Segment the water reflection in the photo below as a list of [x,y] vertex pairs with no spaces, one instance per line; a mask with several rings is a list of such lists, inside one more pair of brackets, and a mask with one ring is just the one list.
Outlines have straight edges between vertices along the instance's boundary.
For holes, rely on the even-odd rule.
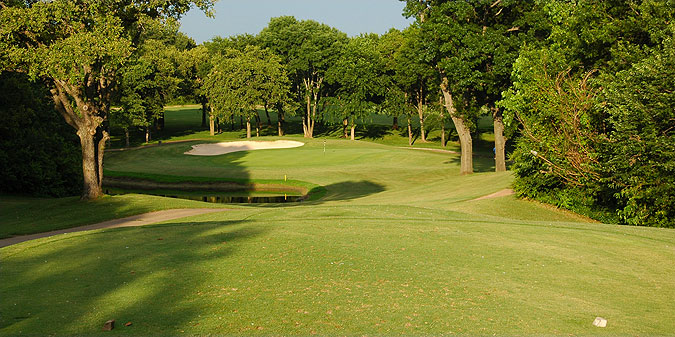
[[269,203],[288,203],[303,201],[303,196],[291,195],[276,195],[254,196],[239,196],[217,195],[199,195],[195,193],[187,195],[176,193],[150,193],[146,191],[127,191],[115,189],[107,189],[104,193],[111,195],[119,195],[131,193],[139,193],[164,197],[190,200],[214,203],[242,203],[246,204]]

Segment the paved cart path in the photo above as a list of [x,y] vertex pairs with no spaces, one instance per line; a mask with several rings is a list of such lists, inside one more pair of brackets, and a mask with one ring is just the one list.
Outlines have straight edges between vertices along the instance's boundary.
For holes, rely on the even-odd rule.
[[166,210],[142,214],[118,219],[111,220],[95,224],[88,225],[46,232],[0,239],[0,248],[35,239],[53,236],[61,234],[92,230],[109,228],[130,227],[142,226],[196,215],[227,211],[227,209],[178,209]]

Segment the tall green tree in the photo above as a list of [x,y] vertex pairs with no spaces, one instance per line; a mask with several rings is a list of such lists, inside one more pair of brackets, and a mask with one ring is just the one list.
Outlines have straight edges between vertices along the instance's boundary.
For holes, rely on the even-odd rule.
[[[184,70],[185,77],[190,86],[189,91],[192,95],[193,99],[201,105],[202,115],[202,127],[206,127],[207,121],[207,116],[209,116],[207,95],[204,86],[205,79],[212,67],[211,60],[212,59],[206,46],[200,45],[196,47],[188,50],[182,54],[183,60],[180,65]],[[210,127],[211,135],[216,134],[213,126],[211,123]]]
[[386,90],[391,84],[385,74],[385,67],[384,60],[378,49],[379,37],[373,34],[351,38],[341,51],[341,56],[334,66],[329,70],[326,77],[328,82],[336,85],[332,107],[343,120],[345,126],[350,125],[350,139],[355,141],[355,130],[358,119],[362,119],[375,111],[375,104],[382,101]]
[[[432,82],[436,75],[433,69],[427,64],[419,53],[411,52],[415,49],[411,47],[411,31],[417,28],[411,27],[402,32],[394,29],[380,37],[379,50],[384,60],[384,74],[390,84],[385,90],[383,100],[379,105],[380,111],[394,118],[393,128],[397,130],[399,117],[404,116],[407,121],[408,142],[411,147],[413,142],[412,119],[415,113],[419,115],[420,104],[424,104],[424,97],[420,103],[418,94],[422,92],[430,92],[425,89],[419,90],[421,86]],[[423,113],[419,118],[424,118]]]
[[319,111],[319,102],[326,94],[324,83],[327,72],[337,61],[340,49],[347,41],[347,36],[338,30],[311,20],[298,21],[294,17],[286,16],[272,19],[266,28],[262,30],[259,37],[261,45],[267,48],[280,57],[288,72],[298,101],[307,107],[302,117],[304,137],[312,138]]
[[266,102],[275,105],[279,104],[284,105],[289,103],[289,90],[290,84],[279,58],[268,50],[255,46],[247,46],[243,52],[233,49],[226,49],[222,55],[214,56],[213,67],[204,82],[204,87],[210,106],[212,116],[226,119],[230,119],[237,115],[246,118],[247,132],[247,138],[251,138],[251,119],[259,116],[257,108]]
[[392,125],[393,130],[399,130],[399,118],[404,115],[405,108],[404,105],[405,96],[403,92],[399,87],[395,80],[397,65],[396,60],[396,56],[399,52],[404,42],[403,34],[398,30],[393,28],[379,38],[378,50],[384,61],[384,73],[391,85],[385,89],[383,100],[378,107],[380,112],[393,118]]
[[178,92],[181,81],[176,62],[180,53],[174,46],[167,46],[162,41],[154,40],[146,40],[135,54],[135,57],[122,68],[119,75],[118,88],[119,103],[122,109],[112,113],[128,114],[128,118],[122,117],[117,120],[131,122],[131,125],[122,125],[123,128],[131,126],[142,127],[145,131],[145,142],[150,141],[152,127],[163,120],[164,108],[168,100],[174,93]]
[[408,98],[414,107],[419,119],[420,129],[420,141],[426,142],[427,131],[425,122],[428,116],[426,116],[426,106],[438,85],[438,73],[430,62],[428,62],[426,48],[422,36],[423,32],[418,25],[412,25],[403,31],[404,42],[394,59],[397,64],[396,80],[404,88]]
[[419,40],[423,45],[424,57],[437,71],[440,79],[440,86],[446,109],[452,119],[459,136],[462,154],[460,172],[464,174],[471,174],[473,170],[472,158],[473,154],[471,131],[476,128],[474,123],[481,108],[486,105],[494,111],[496,137],[498,141],[497,170],[505,170],[503,127],[496,103],[500,98],[500,93],[508,87],[512,63],[517,56],[521,41],[530,34],[529,11],[535,5],[534,1],[493,1],[489,0],[467,1],[437,0],[406,0],[406,15],[417,17],[417,22],[420,27]]
[[0,2],[0,58],[3,68],[24,72],[48,85],[55,105],[67,123],[75,129],[81,143],[83,176],[83,199],[94,199],[102,196],[103,158],[105,144],[109,137],[105,124],[109,114],[111,98],[117,73],[140,42],[139,38],[145,26],[158,24],[163,20],[180,17],[194,5],[208,11],[213,3],[209,0],[189,1],[185,0],[115,1],[99,1],[89,0],[73,1],[63,0],[44,2]]

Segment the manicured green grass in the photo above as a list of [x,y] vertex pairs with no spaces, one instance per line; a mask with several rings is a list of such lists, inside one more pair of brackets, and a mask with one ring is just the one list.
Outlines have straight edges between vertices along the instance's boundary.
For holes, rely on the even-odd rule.
[[[103,321],[117,319],[117,332],[127,335],[280,334],[481,334],[627,334],[636,335],[673,334],[675,321],[668,319],[675,310],[673,231],[594,224],[535,221],[515,221],[402,205],[383,206],[323,204],[270,209],[250,209],[196,217],[184,222],[170,222],[149,227],[80,233],[32,242],[0,250],[4,268],[0,278],[1,313],[0,330],[6,335],[28,332],[39,335],[56,334],[98,335]],[[598,329],[590,324],[597,315],[610,319],[608,328]],[[528,211],[514,202],[510,206],[515,211]],[[132,321],[130,328],[120,325]]]
[[[179,176],[189,179],[235,179],[247,181],[291,179],[326,187],[326,194],[322,199],[289,205],[239,206],[228,212],[209,214],[149,226],[75,233],[27,242],[0,249],[0,335],[106,335],[100,328],[109,318],[118,321],[115,333],[123,335],[306,335],[314,333],[328,335],[454,334],[489,335],[675,335],[675,263],[675,230],[597,224],[577,215],[511,196],[479,200],[474,199],[510,187],[510,173],[492,173],[491,158],[476,157],[477,174],[465,177],[458,174],[458,155],[407,149],[372,142],[325,139],[310,140],[293,136],[284,138],[307,142],[301,148],[242,152],[212,157],[183,156],[193,143],[174,144],[106,154],[106,169],[113,172],[131,172],[144,177]],[[59,206],[43,209],[31,206],[44,219],[61,213]],[[81,202],[63,214],[83,214],[94,211]],[[591,325],[597,315],[609,319],[608,328],[600,329]],[[155,205],[161,198],[129,196]],[[115,198],[101,199],[101,205],[123,200]],[[139,201],[130,198],[128,208],[139,207]],[[14,208],[30,207],[30,199]],[[25,223],[38,217],[25,216]]]

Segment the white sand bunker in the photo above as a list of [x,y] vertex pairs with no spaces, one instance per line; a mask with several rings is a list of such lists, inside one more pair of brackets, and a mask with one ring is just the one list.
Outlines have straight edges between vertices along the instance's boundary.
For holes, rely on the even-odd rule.
[[225,142],[209,144],[200,144],[192,146],[191,150],[184,153],[188,155],[205,156],[214,156],[241,151],[247,151],[267,149],[275,149],[294,148],[303,146],[305,143],[294,141],[279,140],[277,141],[245,141]]

